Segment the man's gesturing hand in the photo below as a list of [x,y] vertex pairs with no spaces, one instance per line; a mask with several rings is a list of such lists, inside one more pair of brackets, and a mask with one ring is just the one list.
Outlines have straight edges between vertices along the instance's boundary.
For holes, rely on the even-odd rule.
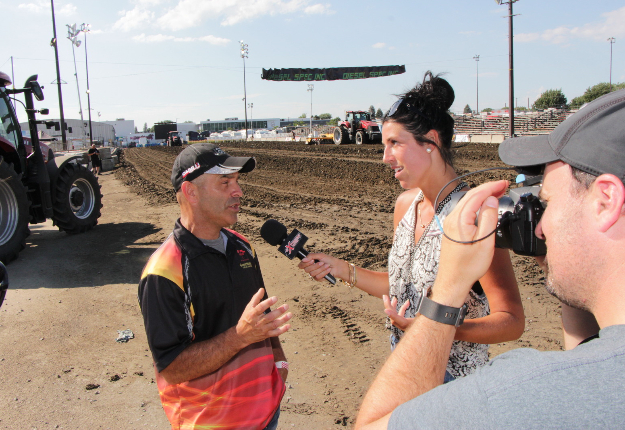
[[290,328],[290,324],[285,324],[292,318],[292,314],[288,311],[288,305],[284,304],[268,313],[264,312],[277,302],[277,297],[271,297],[261,302],[262,297],[264,296],[265,290],[261,288],[252,298],[239,320],[235,328],[236,333],[244,347],[256,342],[272,337],[278,336],[286,332]]

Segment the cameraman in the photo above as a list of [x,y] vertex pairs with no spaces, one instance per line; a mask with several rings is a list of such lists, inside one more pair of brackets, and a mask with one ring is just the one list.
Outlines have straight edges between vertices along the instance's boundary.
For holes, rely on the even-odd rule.
[[[355,428],[625,428],[625,403],[621,394],[625,379],[625,277],[625,92],[621,89],[592,102],[558,126],[550,135],[508,139],[499,150],[502,161],[515,166],[545,165],[540,198],[548,205],[536,229],[536,235],[546,240],[548,252],[543,262],[547,290],[565,304],[563,316],[569,342],[589,334],[597,335],[568,351],[541,352],[531,349],[517,349],[498,356],[487,365],[467,377],[442,385],[446,362],[456,329],[444,316],[457,313],[472,285],[488,269],[494,250],[494,235],[466,246],[443,239],[438,276],[432,289],[430,312],[417,317],[370,387],[361,407]],[[483,238],[493,231],[497,223],[497,199],[505,193],[507,181],[486,183],[468,192],[445,221],[445,233],[454,240],[467,241]],[[585,319],[594,316],[600,332],[576,319],[581,315]],[[473,222],[479,209],[478,223]],[[453,308],[441,308],[436,303]]]

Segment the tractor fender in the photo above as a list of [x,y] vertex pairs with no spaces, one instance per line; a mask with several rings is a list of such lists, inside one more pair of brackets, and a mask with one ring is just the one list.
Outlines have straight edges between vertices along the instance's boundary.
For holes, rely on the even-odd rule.
[[[49,158],[46,165],[50,180],[50,189],[55,190],[57,185],[57,181],[60,173],[65,167],[68,163],[83,164],[79,161],[85,158],[85,154],[70,154],[62,156],[59,157]],[[52,194],[53,204],[55,199],[55,193],[50,193]]]

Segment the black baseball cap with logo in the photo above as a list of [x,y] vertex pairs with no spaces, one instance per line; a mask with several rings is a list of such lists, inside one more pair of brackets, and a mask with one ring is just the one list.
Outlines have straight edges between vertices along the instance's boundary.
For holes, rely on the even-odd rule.
[[184,181],[191,181],[206,173],[211,174],[228,174],[237,172],[244,173],[252,171],[256,165],[255,159],[251,157],[232,157],[220,148],[213,144],[205,143],[191,144],[179,154],[174,162],[171,177],[172,185],[177,192]]
[[607,173],[615,175],[625,182],[625,90],[618,90],[605,95],[587,104],[560,124],[548,135],[518,137],[505,140],[499,147],[499,156],[504,163],[519,167],[541,165],[560,160],[578,169],[596,176]]

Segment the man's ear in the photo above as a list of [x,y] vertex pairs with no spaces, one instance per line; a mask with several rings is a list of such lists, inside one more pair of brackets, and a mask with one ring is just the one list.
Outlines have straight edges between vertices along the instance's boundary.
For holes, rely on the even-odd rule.
[[181,185],[180,191],[181,191],[184,197],[188,202],[192,203],[196,201],[197,201],[197,188],[192,182],[188,181],[184,181]]
[[619,220],[621,216],[625,216],[625,186],[619,178],[611,174],[602,174],[593,183],[589,191],[593,200],[593,210],[601,232],[606,232]]

